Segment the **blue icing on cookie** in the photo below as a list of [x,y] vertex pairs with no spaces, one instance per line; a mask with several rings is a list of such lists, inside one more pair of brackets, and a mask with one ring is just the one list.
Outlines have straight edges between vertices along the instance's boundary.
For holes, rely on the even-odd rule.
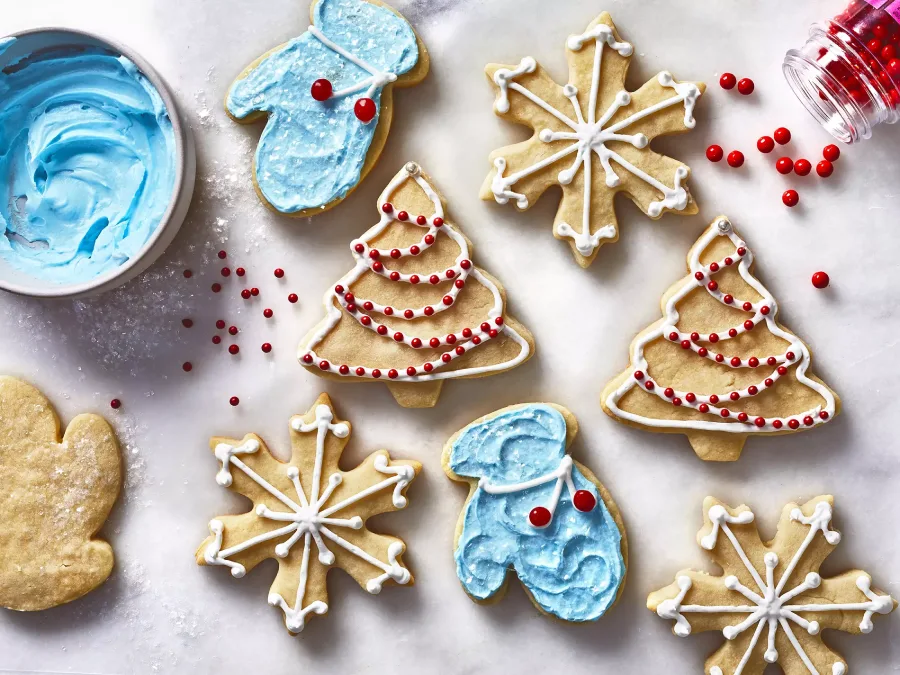
[[[371,73],[331,48],[307,31],[268,55],[247,74],[232,85],[226,100],[228,112],[238,119],[260,112],[270,115],[255,154],[255,175],[258,186],[267,201],[280,212],[292,213],[325,205],[344,196],[359,182],[367,154],[375,133],[378,117],[368,123],[361,122],[354,113],[354,105],[360,97],[372,98],[378,111],[383,86],[379,83],[370,93],[365,88],[345,96],[337,96],[322,102],[315,100],[310,93],[312,83],[321,78],[329,79],[335,92],[350,88],[371,77]],[[314,25],[326,38],[373,68],[387,74],[400,75],[412,69],[419,59],[416,35],[406,20],[386,8],[361,0],[319,0],[314,9]]]
[[[527,521],[533,507],[552,504],[557,480],[504,494],[491,494],[483,487],[486,480],[493,489],[539,478],[558,470],[568,459],[565,452],[566,424],[562,414],[548,405],[534,404],[506,412],[466,429],[452,446],[449,467],[458,475],[483,481],[466,505],[462,530],[455,553],[458,575],[466,591],[477,600],[485,600],[500,590],[511,566],[537,603],[546,612],[568,621],[595,621],[613,605],[626,572],[621,550],[622,535],[601,498],[587,514],[575,509],[565,484],[549,526],[539,530]],[[597,496],[596,486],[572,466],[574,487]]]

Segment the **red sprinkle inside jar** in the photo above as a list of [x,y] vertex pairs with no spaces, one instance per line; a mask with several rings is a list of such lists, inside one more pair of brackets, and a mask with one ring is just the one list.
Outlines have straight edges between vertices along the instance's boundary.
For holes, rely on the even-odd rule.
[[892,124],[900,120],[900,61],[897,57],[900,40],[900,0],[850,0],[845,10],[833,18],[812,26],[807,41],[802,48],[789,50],[784,59],[783,72],[794,93],[820,124],[836,138],[846,143],[853,143],[870,137],[875,126],[882,123]]

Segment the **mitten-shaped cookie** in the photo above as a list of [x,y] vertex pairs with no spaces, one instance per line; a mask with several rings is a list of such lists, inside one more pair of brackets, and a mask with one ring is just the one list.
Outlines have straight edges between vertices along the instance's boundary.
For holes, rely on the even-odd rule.
[[104,582],[112,570],[114,559],[111,545],[93,537],[104,523],[118,495],[121,484],[121,464],[117,440],[109,424],[99,415],[82,414],[72,420],[60,442],[60,422],[49,401],[31,385],[11,377],[0,377],[0,606],[15,610],[32,611],[50,608],[79,598]]

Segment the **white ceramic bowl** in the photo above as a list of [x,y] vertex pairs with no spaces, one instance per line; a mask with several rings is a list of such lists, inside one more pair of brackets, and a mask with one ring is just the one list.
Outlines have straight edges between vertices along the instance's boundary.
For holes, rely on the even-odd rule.
[[137,255],[121,266],[88,282],[76,284],[62,285],[34,278],[0,259],[0,288],[17,294],[49,298],[74,297],[97,294],[121,285],[143,271],[158,258],[173,240],[185,219],[193,193],[196,169],[195,147],[189,127],[183,122],[174,97],[164,80],[142,57],[123,45],[90,33],[60,28],[43,28],[11,34],[17,39],[0,56],[0,69],[21,57],[37,50],[55,46],[78,46],[105,47],[130,59],[155,87],[166,106],[173,128],[177,151],[175,183],[169,205],[160,223]]

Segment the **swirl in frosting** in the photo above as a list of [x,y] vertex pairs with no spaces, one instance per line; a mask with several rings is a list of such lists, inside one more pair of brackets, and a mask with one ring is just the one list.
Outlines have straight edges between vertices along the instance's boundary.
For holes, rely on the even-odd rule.
[[5,192],[0,198],[0,258],[36,279],[64,285],[87,282],[113,271],[136,257],[157,229],[172,199],[176,176],[176,142],[171,120],[158,91],[129,59],[101,47],[69,46],[39,50],[4,66],[0,72],[0,172]]

